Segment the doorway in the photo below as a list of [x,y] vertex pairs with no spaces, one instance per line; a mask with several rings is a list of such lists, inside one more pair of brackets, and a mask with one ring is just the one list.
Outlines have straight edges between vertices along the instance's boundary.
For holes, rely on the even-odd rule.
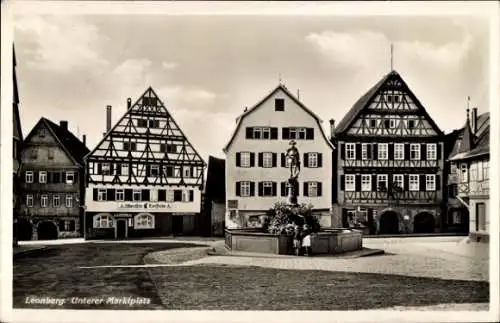
[[53,222],[49,221],[45,221],[38,224],[37,232],[38,234],[38,240],[53,240],[58,238],[58,231],[56,226]]
[[182,235],[183,231],[183,216],[178,216],[176,215],[172,217],[172,232],[174,236],[181,235]]
[[382,234],[396,234],[400,233],[399,230],[399,217],[397,213],[393,211],[387,211],[380,216],[380,222],[379,233]]
[[424,212],[417,214],[414,219],[414,228],[413,232],[416,233],[434,233],[435,231],[435,223],[434,216],[431,214],[427,212]]
[[127,238],[127,220],[125,219],[120,219],[116,221],[116,238],[118,239],[122,239]]

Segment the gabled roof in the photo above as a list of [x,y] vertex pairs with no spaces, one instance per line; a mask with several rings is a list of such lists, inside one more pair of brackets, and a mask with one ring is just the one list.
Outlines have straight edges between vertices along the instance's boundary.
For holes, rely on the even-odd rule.
[[19,99],[17,79],[16,68],[17,63],[14,46],[13,47],[13,137],[21,141],[23,140],[22,130],[20,120],[19,109],[18,104],[19,106]]
[[[455,152],[450,156],[449,160],[459,160],[470,159],[476,157],[487,155],[489,154],[489,149],[490,141],[489,143],[490,133],[490,116],[489,111],[478,116],[477,127],[477,131],[473,139],[472,144],[469,150],[465,151],[461,151]],[[466,130],[468,126],[467,122],[462,129]]]
[[80,165],[83,165],[83,158],[90,150],[75,136],[68,130],[61,127],[47,118],[42,117],[32,130],[28,135],[25,141],[27,141],[34,135],[34,131],[40,123],[44,124],[61,146],[67,153],[74,162]]
[[220,202],[224,202],[226,198],[225,191],[225,160],[211,156],[209,156],[207,175],[205,195],[206,202],[210,203],[211,201]]
[[252,107],[246,111],[237,118],[237,125],[234,131],[231,136],[229,141],[223,149],[224,153],[226,153],[233,141],[241,126],[243,119],[247,116],[252,113],[256,110],[273,95],[280,90],[284,92],[290,99],[315,119],[322,134],[322,135],[332,149],[336,149],[335,148],[328,139],[321,126],[322,121],[321,118],[308,108],[296,97],[281,83],[267,95]]
[[406,83],[397,71],[393,70],[387,74],[378,82],[372,87],[362,96],[358,99],[337,126],[335,130],[335,134],[340,134],[348,130],[350,127],[357,119],[364,109],[368,107],[371,102],[375,97],[384,87],[388,81],[396,79],[402,84],[404,92],[410,96],[420,111],[426,118],[429,123],[438,134],[442,135],[442,132],[434,121],[429,115],[426,110],[418,99],[410,89]]

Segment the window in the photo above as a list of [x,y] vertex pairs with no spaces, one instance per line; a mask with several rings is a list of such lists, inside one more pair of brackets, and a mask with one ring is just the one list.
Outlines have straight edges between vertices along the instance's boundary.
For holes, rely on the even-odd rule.
[[269,152],[266,152],[262,154],[263,158],[263,166],[264,168],[268,168],[272,167],[273,163],[273,153]]
[[262,128],[258,127],[254,127],[253,130],[253,139],[261,139],[262,137]]
[[308,182],[308,196],[311,197],[317,197],[318,195],[318,183],[316,182]]
[[47,181],[47,172],[45,171],[40,171],[39,174],[39,183],[46,183]]
[[396,123],[397,125],[396,119],[390,119],[389,122],[389,128],[393,129],[396,128]]
[[182,202],[189,202],[190,200],[190,195],[191,190],[182,190]]
[[59,172],[53,172],[52,175],[52,182],[55,183],[59,183],[63,182],[62,179],[61,173]]
[[111,175],[111,168],[110,163],[103,163],[102,166],[102,175]]
[[468,168],[466,163],[461,163],[460,166],[461,178],[461,182],[463,183],[468,181]]
[[388,187],[388,175],[384,174],[378,174],[377,177],[377,190],[380,191],[386,191]]
[[128,176],[129,174],[129,165],[127,164],[121,164],[121,175]]
[[378,159],[381,160],[387,160],[388,158],[388,144],[386,143],[380,143],[382,144],[378,144]]
[[389,119],[385,119],[384,122],[384,127],[386,128],[390,128],[390,120]]
[[411,119],[407,121],[408,127],[408,129],[414,129],[416,124],[416,120],[411,120]]
[[47,132],[45,128],[40,128],[39,131],[39,136],[41,137],[45,137]]
[[148,128],[159,128],[159,120],[150,119],[149,122],[148,126],[150,127]]
[[484,180],[490,179],[489,178],[489,161],[484,161],[483,164],[483,176]]
[[26,171],[25,176],[25,182],[28,183],[33,183],[33,177],[34,179],[33,172],[34,171]]
[[375,119],[370,119],[370,128],[376,128],[377,126],[377,120]]
[[73,197],[70,195],[66,195],[66,197],[65,201],[66,207],[70,208],[73,207]]
[[166,148],[167,153],[176,153],[177,151],[177,145],[173,144],[168,144],[167,143]]
[[306,139],[306,129],[304,128],[299,128],[297,129],[298,139]]
[[147,127],[147,120],[143,119],[137,119],[137,126],[143,128]]
[[295,128],[289,128],[289,138],[287,139],[297,139],[297,129]]
[[183,176],[184,178],[188,178],[191,177],[191,170],[190,166],[183,166]]
[[134,217],[134,229],[154,229],[154,216],[150,214],[140,214]]
[[270,137],[271,129],[269,128],[262,128],[262,138],[265,139],[270,139]]
[[251,167],[251,153],[249,152],[241,152],[240,155],[240,166],[243,167]]
[[173,190],[169,189],[171,190],[166,190],[166,202],[170,202],[168,203],[174,202],[174,190]]
[[420,148],[420,144],[410,144],[410,159],[413,160],[420,160],[420,154],[421,150]]
[[345,191],[355,191],[355,175],[353,174],[346,174],[345,177]]
[[93,221],[93,227],[96,228],[112,228],[113,226],[113,220],[111,216],[107,215],[95,215]]
[[134,142],[123,142],[123,150],[128,151],[135,151],[137,147],[136,148],[136,143]]
[[26,198],[26,203],[27,207],[33,207],[33,201],[34,203],[33,196],[34,195],[27,195]]
[[141,201],[141,190],[135,189],[133,191],[133,201]]
[[107,190],[105,189],[98,189],[98,196],[97,200],[100,201],[106,201],[107,199]]
[[151,165],[150,168],[150,176],[155,177],[159,176],[159,165]]
[[310,167],[314,168],[318,167],[318,153],[308,153],[308,167]]
[[401,188],[399,189],[404,190],[404,179],[402,174],[396,174],[394,175],[393,176],[393,185],[396,187]]
[[54,151],[53,149],[49,149],[48,152],[48,159],[50,160],[54,159]]
[[436,160],[437,158],[437,145],[435,144],[427,144],[426,147],[426,156],[427,160]]
[[59,207],[60,205],[60,199],[59,195],[54,195],[53,198],[53,207]]
[[409,190],[412,191],[419,191],[419,175],[409,175]]
[[404,144],[400,143],[395,143],[394,146],[394,159],[397,160],[404,160]]
[[278,98],[276,99],[275,100],[275,111],[284,111],[285,105],[284,99]]
[[124,201],[124,189],[116,189],[115,194],[115,200],[118,201]]
[[426,191],[435,191],[436,189],[436,175],[432,174],[431,175],[427,175],[425,176],[426,180]]
[[371,191],[372,189],[372,185],[371,181],[372,177],[371,175],[361,175],[361,190],[364,191]]
[[263,182],[263,196],[273,196],[273,183],[271,182]]
[[345,145],[345,149],[346,159],[353,160],[351,159],[356,159],[355,148],[355,144],[353,143],[346,143]]
[[73,184],[74,182],[74,173],[73,171],[70,171],[66,172],[66,183],[69,184]]
[[368,159],[368,144],[364,143],[362,145],[362,149],[361,153],[362,157],[361,155],[362,160],[364,160]]
[[46,195],[41,195],[41,207],[47,207],[48,205],[48,196]]
[[251,188],[250,190],[251,185],[250,182],[246,181],[240,183],[240,195],[243,197],[247,197],[251,195]]

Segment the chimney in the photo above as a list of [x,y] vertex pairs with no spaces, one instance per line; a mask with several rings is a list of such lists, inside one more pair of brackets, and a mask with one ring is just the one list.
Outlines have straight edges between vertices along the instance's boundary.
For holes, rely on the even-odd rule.
[[111,119],[112,107],[111,105],[107,105],[106,108],[106,133],[110,131],[111,129]]
[[65,130],[68,130],[68,121],[66,121],[62,120],[61,122],[60,120],[60,127]]
[[335,121],[334,119],[330,119],[329,122],[330,124],[331,138],[334,138],[335,136]]
[[86,137],[85,133],[82,137],[82,141],[85,146],[86,146]]
[[474,135],[475,135],[477,131],[477,126],[478,118],[477,114],[478,108],[476,107],[473,108],[472,119],[472,124],[473,122],[472,129]]
[[127,98],[127,109],[128,111],[131,107],[131,98]]

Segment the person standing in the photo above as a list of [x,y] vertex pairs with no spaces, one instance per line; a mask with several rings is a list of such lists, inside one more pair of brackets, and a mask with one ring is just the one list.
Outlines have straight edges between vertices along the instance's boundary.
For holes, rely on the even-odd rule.
[[305,251],[305,255],[310,256],[312,256],[311,239],[311,232],[312,234],[310,227],[306,224],[304,224],[302,234],[303,238],[302,239],[302,247],[304,247]]

